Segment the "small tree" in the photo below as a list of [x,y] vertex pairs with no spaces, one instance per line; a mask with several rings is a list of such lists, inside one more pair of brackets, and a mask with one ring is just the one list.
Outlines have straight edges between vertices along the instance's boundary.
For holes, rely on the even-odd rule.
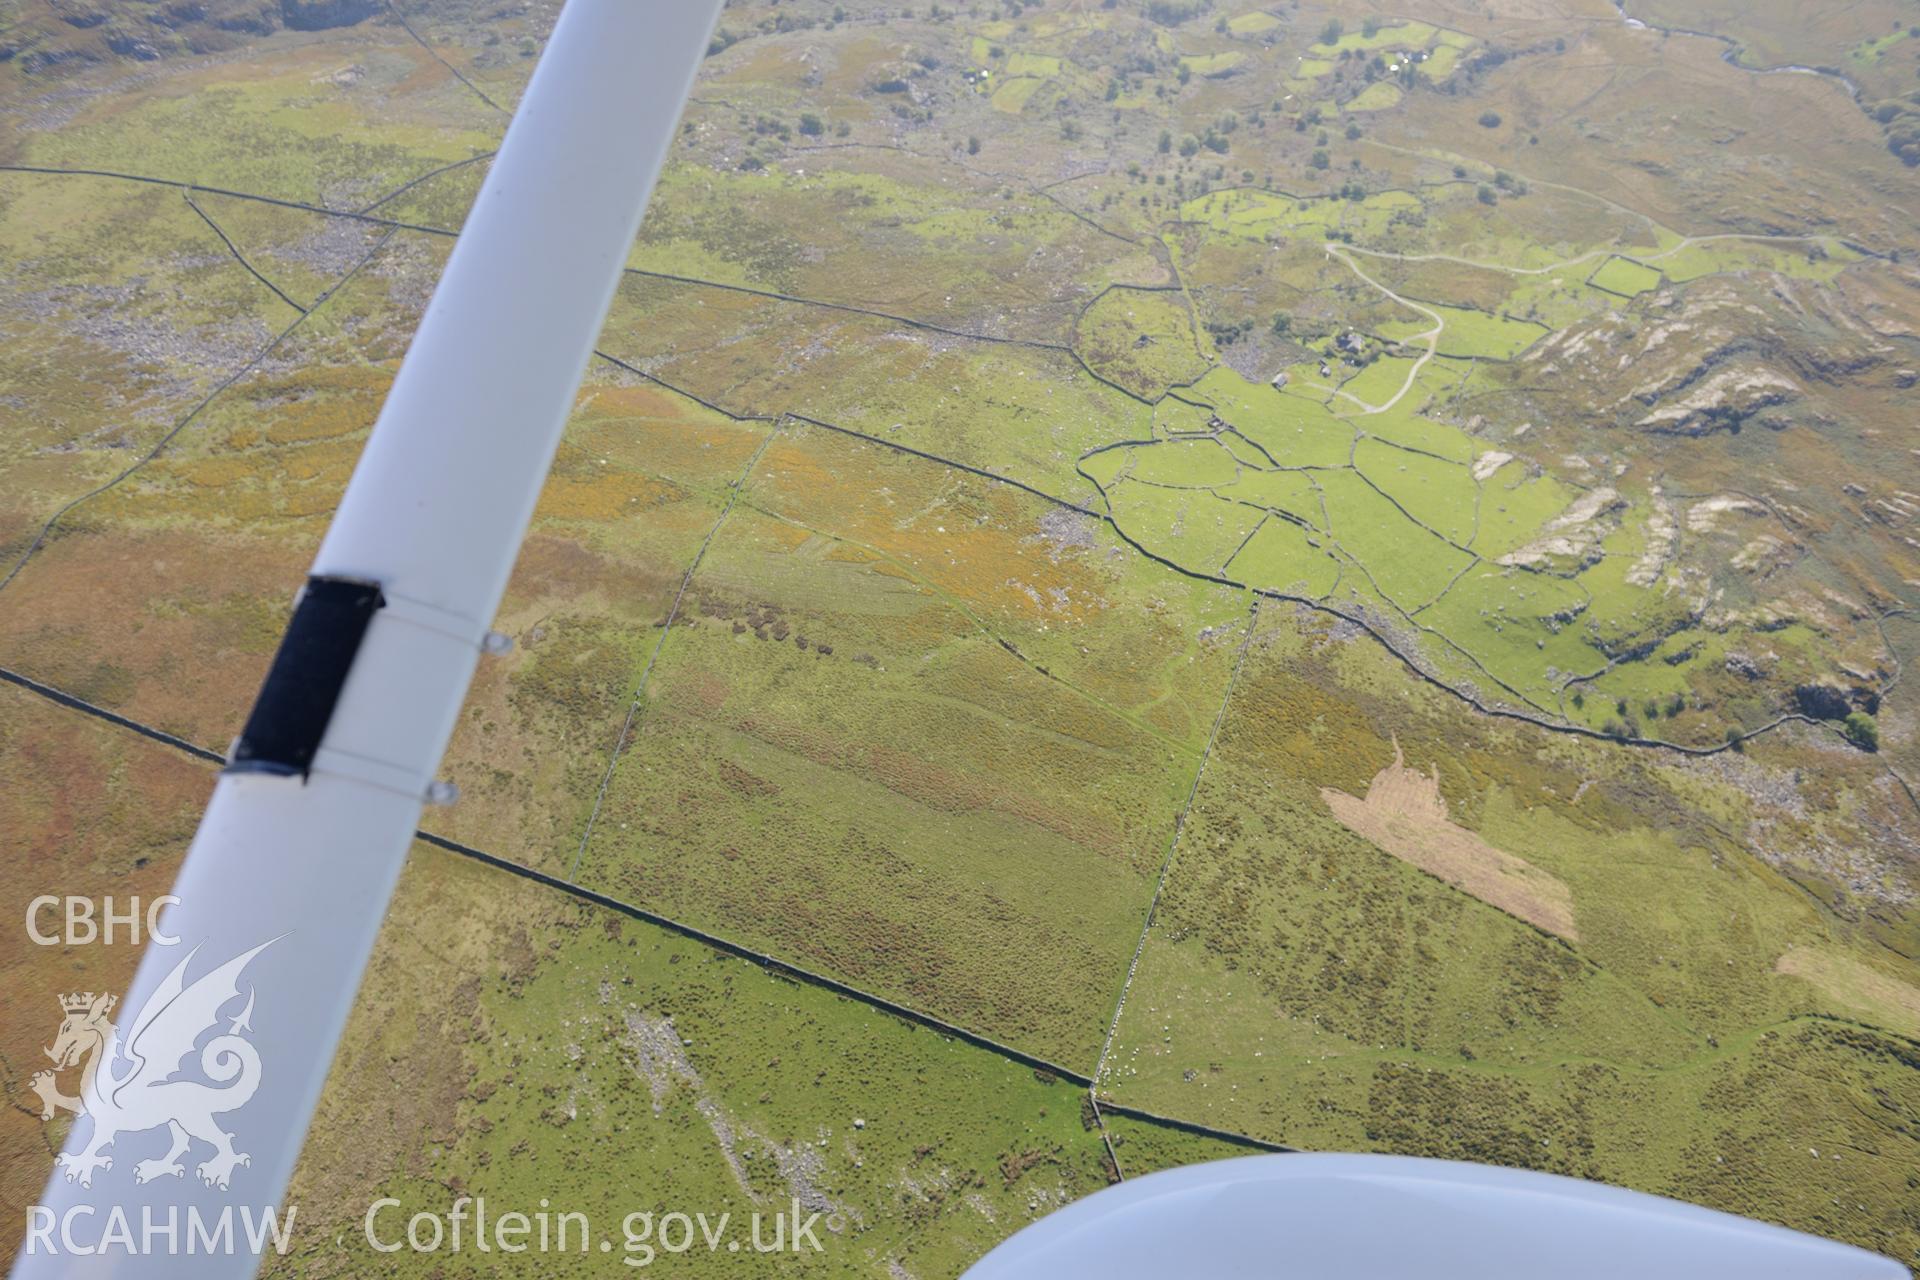
[[1329,19],[1321,31],[1320,42],[1325,45],[1331,45],[1337,43],[1340,39],[1344,30],[1341,20],[1337,17]]
[[817,114],[809,113],[803,113],[800,118],[799,125],[799,130],[802,135],[809,136],[820,136],[824,131],[824,125],[822,120]]
[[1502,122],[1502,117],[1496,111],[1488,110],[1479,115],[1478,122],[1482,127],[1490,129],[1498,128]]
[[1310,161],[1313,168],[1317,170],[1325,170],[1329,168],[1330,160],[1328,152],[1324,149],[1313,152]]
[[980,152],[981,142],[978,136],[974,135],[970,135],[967,140],[967,150],[969,155],[976,155]]
[[1848,739],[1861,749],[1870,752],[1877,752],[1879,748],[1879,737],[1876,719],[1871,714],[1860,710],[1854,710],[1847,715],[1843,722],[1843,732]]

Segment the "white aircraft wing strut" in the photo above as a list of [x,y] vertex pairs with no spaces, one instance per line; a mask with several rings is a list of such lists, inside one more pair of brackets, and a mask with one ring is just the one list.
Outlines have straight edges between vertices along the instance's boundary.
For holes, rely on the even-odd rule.
[[[181,943],[150,947],[116,1011],[118,1063],[104,1064],[28,1229],[13,1275],[22,1280],[93,1276],[238,1280],[258,1267],[243,1224],[280,1203],[381,923],[538,496],[721,6],[719,0],[568,0],[448,262],[325,539],[257,703],[186,856],[162,929]],[[229,1209],[238,1245],[223,1256],[188,1250],[191,1217],[213,1224]],[[148,1252],[116,1247],[115,1210]],[[144,1227],[170,1218],[180,1226],[173,1243]],[[264,944],[235,974],[222,968]],[[184,1132],[189,1143],[174,1161],[165,1158]],[[56,1248],[36,1248],[36,1224]]]

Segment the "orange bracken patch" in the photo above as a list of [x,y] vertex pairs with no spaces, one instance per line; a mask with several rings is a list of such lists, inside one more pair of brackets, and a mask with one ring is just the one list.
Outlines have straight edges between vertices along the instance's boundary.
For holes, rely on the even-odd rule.
[[1490,846],[1475,833],[1450,823],[1436,773],[1430,776],[1406,767],[1396,742],[1394,762],[1375,776],[1364,800],[1328,788],[1320,794],[1341,823],[1395,857],[1495,907],[1568,940],[1577,941],[1571,892],[1565,883],[1521,859]]

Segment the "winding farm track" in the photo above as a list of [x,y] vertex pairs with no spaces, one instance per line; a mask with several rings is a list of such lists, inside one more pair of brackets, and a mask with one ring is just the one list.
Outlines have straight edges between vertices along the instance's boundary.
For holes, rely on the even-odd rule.
[[1437,353],[1438,342],[1445,330],[1445,319],[1436,311],[1402,296],[1367,275],[1348,255],[1344,249],[1329,242],[1325,247],[1328,254],[1342,262],[1361,280],[1401,306],[1420,313],[1433,321],[1433,327],[1413,336],[1414,340],[1425,339],[1428,347],[1408,371],[1400,390],[1382,405],[1374,406],[1340,388],[1334,393],[1362,406],[1362,417],[1389,411],[1411,391],[1421,370]]

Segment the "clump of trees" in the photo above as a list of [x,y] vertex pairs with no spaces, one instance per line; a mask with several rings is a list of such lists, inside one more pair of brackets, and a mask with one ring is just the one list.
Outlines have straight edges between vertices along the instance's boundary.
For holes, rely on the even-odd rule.
[[1853,710],[1842,721],[1842,731],[1849,741],[1861,749],[1870,752],[1877,752],[1879,748],[1879,734],[1876,719],[1870,714],[1862,710]]
[[1207,6],[1206,0],[1150,0],[1145,10],[1149,19],[1161,25],[1175,26],[1200,14]]
[[1250,317],[1235,321],[1208,321],[1204,326],[1218,346],[1232,346],[1252,331],[1255,323]]

